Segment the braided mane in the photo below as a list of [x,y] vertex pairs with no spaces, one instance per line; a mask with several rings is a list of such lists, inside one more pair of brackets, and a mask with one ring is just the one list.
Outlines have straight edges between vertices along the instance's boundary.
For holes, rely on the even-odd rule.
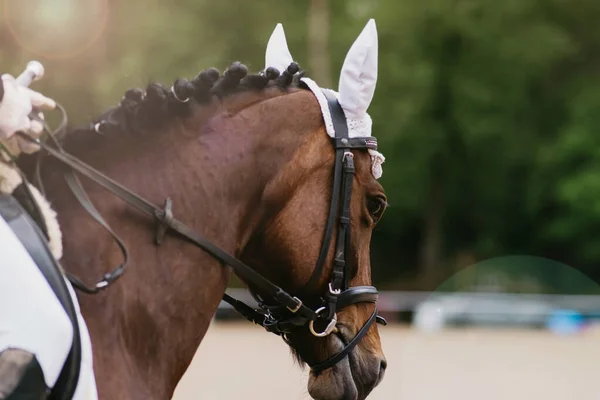
[[103,135],[113,131],[131,131],[136,132],[153,129],[162,126],[174,118],[184,118],[192,114],[194,104],[207,106],[217,99],[222,99],[233,94],[248,91],[260,91],[277,86],[282,90],[299,87],[300,78],[305,75],[297,63],[292,62],[282,74],[276,68],[270,67],[256,74],[248,74],[248,68],[242,63],[234,62],[221,75],[215,67],[204,70],[191,80],[180,78],[174,82],[170,89],[158,83],[150,83],[144,91],[135,87],[126,91],[120,103],[103,114],[83,130],[89,131],[91,129]]

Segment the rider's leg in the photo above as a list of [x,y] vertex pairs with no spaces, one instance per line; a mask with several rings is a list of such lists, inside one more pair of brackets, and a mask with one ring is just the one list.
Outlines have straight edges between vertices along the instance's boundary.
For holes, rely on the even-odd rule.
[[[43,380],[43,384],[49,388],[53,387],[61,371],[71,348],[73,337],[73,330],[70,320],[44,277],[25,249],[4,220],[0,217],[0,358],[9,356],[12,352],[6,349],[21,349],[34,356],[28,362],[24,359],[16,363],[22,365],[13,369],[20,371],[19,383],[23,379]],[[39,385],[29,383],[21,387],[34,391]],[[35,373],[35,363],[39,363],[41,375]],[[0,375],[0,386],[4,378]],[[14,359],[10,364],[15,365]]]

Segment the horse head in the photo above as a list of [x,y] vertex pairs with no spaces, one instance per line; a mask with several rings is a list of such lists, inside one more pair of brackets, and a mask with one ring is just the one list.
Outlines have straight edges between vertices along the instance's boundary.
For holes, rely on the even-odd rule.
[[[262,306],[270,310],[271,326],[284,337],[300,363],[307,363],[311,369],[308,386],[309,392],[315,399],[364,399],[382,379],[386,365],[375,320],[377,292],[371,285],[370,242],[373,228],[381,218],[387,204],[384,190],[377,180],[381,174],[382,155],[376,150],[376,140],[371,135],[371,120],[366,111],[372,99],[377,78],[377,34],[374,20],[370,20],[348,52],[341,71],[338,92],[321,88],[309,78],[301,77],[299,86],[311,91],[323,119],[323,124],[306,138],[291,158],[266,187],[262,195],[262,207],[257,210],[256,221],[240,256],[254,268],[300,298],[319,313],[319,320],[307,325],[293,313],[264,297],[259,288],[251,287]],[[266,53],[266,66],[286,71],[294,62],[287,45],[282,25],[278,24],[269,41]]]

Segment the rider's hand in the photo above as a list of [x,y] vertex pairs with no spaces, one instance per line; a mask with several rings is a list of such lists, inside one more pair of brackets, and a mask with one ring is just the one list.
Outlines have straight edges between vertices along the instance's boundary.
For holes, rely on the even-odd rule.
[[51,99],[35,91],[20,85],[16,82],[15,78],[8,74],[5,74],[1,76],[4,91],[4,95],[0,103],[0,139],[11,148],[15,151],[15,146],[25,153],[31,153],[37,151],[40,147],[18,137],[12,137],[18,130],[29,135],[34,138],[38,138],[43,132],[43,124],[29,118],[29,114],[33,111],[37,113],[38,117],[43,118],[42,110],[51,110],[56,107],[56,103]]

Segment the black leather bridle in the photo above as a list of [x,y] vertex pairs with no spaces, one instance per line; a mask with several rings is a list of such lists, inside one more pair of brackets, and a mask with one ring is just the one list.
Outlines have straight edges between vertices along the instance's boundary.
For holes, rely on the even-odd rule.
[[[261,294],[251,291],[260,308],[255,309],[224,293],[223,299],[248,320],[262,326],[268,331],[281,336],[291,346],[287,337],[289,333],[307,326],[315,337],[324,337],[336,331],[337,311],[356,303],[377,303],[378,291],[374,286],[349,286],[351,274],[347,257],[350,251],[351,233],[350,206],[353,180],[355,171],[353,150],[377,149],[377,140],[373,137],[359,137],[349,138],[345,114],[334,94],[326,89],[322,89],[327,99],[336,135],[332,140],[335,151],[335,160],[332,195],[324,239],[315,268],[305,288],[305,292],[311,291],[322,275],[327,254],[331,244],[335,223],[338,227],[332,271],[327,290],[320,300],[320,305],[314,309],[307,306],[299,298],[288,293],[239,260],[219,248],[175,218],[172,213],[171,202],[168,198],[164,208],[160,208],[64,151],[55,137],[56,133],[66,126],[66,114],[63,107],[58,105],[63,114],[61,126],[53,133],[42,120],[49,139],[54,142],[55,147],[51,147],[44,141],[35,141],[45,151],[72,169],[64,175],[67,183],[78,200],[93,218],[106,228],[117,242],[124,256],[124,263],[108,273],[91,289],[76,277],[67,273],[69,279],[76,288],[90,294],[95,294],[106,288],[122,275],[128,263],[128,251],[122,240],[114,233],[88,198],[74,171],[82,174],[157,221],[156,245],[160,244],[166,232],[170,230],[204,250],[223,263],[232,267],[236,274]],[[386,320],[377,315],[376,307],[372,314],[355,336],[346,344],[343,350],[326,360],[310,365],[313,372],[317,373],[333,366],[349,354],[366,334],[374,321],[386,325]],[[36,179],[39,190],[44,193],[39,174]],[[314,326],[318,323],[326,325],[325,329],[319,330]],[[34,141],[26,135],[18,133],[25,140]],[[38,158],[38,171],[42,159]]]

